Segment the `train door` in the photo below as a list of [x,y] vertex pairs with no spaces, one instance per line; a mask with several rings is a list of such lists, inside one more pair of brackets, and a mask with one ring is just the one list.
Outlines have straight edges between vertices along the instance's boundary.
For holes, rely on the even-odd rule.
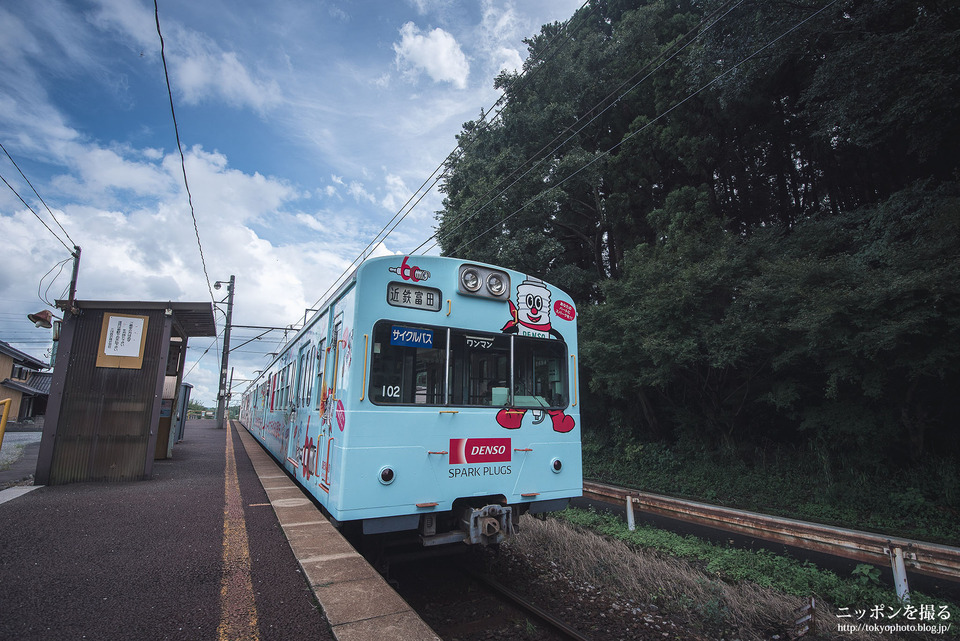
[[299,349],[294,366],[295,377],[290,401],[291,411],[292,437],[288,445],[286,456],[289,461],[303,478],[309,481],[310,473],[310,462],[313,458],[312,454],[316,448],[316,444],[309,434],[309,408],[304,401],[304,396],[306,388],[306,379],[312,377],[308,371],[312,345],[308,342]]
[[322,404],[322,415],[320,441],[321,445],[320,456],[320,472],[319,485],[325,492],[329,493],[332,478],[331,459],[335,437],[337,431],[334,427],[337,422],[337,410],[339,403],[338,374],[342,348],[342,314],[335,317],[333,330],[330,343],[327,347],[323,367],[325,382],[324,386],[325,398]]
[[325,455],[327,448],[327,430],[323,420],[328,396],[328,391],[325,373],[325,368],[327,349],[327,340],[320,340],[317,346],[312,360],[313,380],[315,392],[310,394],[311,402],[311,414],[317,417],[316,423],[317,433],[314,472],[317,484],[326,491],[330,488],[323,480],[326,460]]
[[291,395],[290,396],[293,375],[292,368],[292,363],[286,362],[281,369],[280,388],[278,393],[280,397],[279,405],[282,434],[279,452],[286,452],[289,445],[292,428],[292,414],[290,401]]

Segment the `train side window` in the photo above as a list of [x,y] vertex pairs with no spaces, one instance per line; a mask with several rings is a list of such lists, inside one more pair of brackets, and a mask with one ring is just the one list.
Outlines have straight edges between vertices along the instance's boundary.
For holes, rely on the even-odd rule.
[[315,408],[319,410],[322,402],[325,398],[326,391],[324,385],[324,366],[326,351],[326,340],[321,340],[318,345],[315,364],[316,372],[316,382],[317,394],[315,404]]
[[531,338],[517,336],[514,346],[514,406],[526,408],[565,408],[568,403],[568,393],[566,357],[567,350],[564,342],[556,340]]
[[287,365],[287,376],[286,383],[287,383],[285,400],[287,409],[295,403],[295,396],[296,390],[294,386],[295,380],[294,381],[295,371],[295,363],[292,362]]
[[443,328],[394,323],[387,321],[379,321],[374,328],[372,361],[369,394],[372,401],[379,404],[443,405],[444,401],[446,346],[447,329]]
[[294,389],[294,404],[298,407],[305,405],[304,397],[305,387],[305,380],[307,377],[306,367],[308,360],[310,345],[308,344],[300,348],[296,364],[296,375]]
[[314,375],[312,365],[316,356],[316,347],[311,347],[310,352],[307,354],[303,374],[306,380],[306,389],[303,404],[305,407],[309,407],[312,402],[313,383]]

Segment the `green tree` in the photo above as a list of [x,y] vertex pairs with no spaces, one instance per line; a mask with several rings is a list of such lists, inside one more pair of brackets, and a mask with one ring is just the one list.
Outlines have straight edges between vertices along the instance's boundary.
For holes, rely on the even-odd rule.
[[958,319],[960,112],[954,105],[960,90],[960,5],[929,0],[734,3],[711,1],[594,0],[564,25],[546,25],[527,42],[530,54],[522,75],[503,74],[495,80],[507,99],[496,117],[466,123],[461,134],[462,153],[449,162],[437,232],[444,254],[497,263],[541,276],[569,290],[580,304],[583,374],[593,396],[586,422],[595,429],[636,438],[683,438],[707,447],[802,445],[819,453],[828,469],[916,462],[932,452],[958,453],[951,391],[960,386]]

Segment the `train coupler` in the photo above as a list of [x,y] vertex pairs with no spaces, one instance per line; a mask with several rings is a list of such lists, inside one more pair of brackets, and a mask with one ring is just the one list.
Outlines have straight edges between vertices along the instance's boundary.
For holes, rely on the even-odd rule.
[[512,515],[512,507],[492,504],[482,508],[465,508],[461,514],[461,528],[466,533],[465,542],[469,544],[490,545],[496,545],[514,534]]

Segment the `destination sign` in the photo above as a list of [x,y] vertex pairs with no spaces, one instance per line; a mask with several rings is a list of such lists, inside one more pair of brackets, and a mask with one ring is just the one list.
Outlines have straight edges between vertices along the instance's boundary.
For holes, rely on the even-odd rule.
[[424,348],[433,348],[433,331],[428,329],[416,328],[411,328],[399,326],[392,326],[391,331],[391,337],[390,341],[391,345],[400,346]]
[[442,306],[442,292],[438,289],[398,282],[389,282],[387,290],[387,301],[391,306],[438,312]]

